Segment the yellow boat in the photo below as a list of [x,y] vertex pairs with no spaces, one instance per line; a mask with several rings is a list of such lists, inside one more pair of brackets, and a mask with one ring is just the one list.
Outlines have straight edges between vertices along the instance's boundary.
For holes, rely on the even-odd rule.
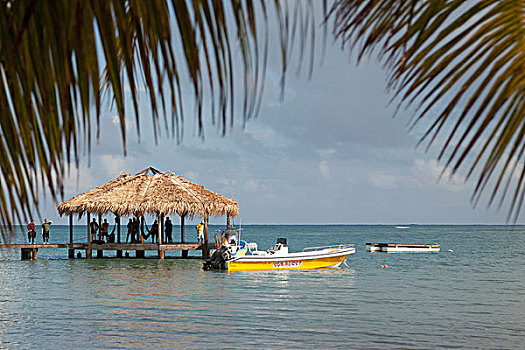
[[279,270],[287,269],[298,270],[328,268],[332,268],[339,267],[347,257],[349,255],[355,253],[354,245],[346,244],[318,247],[305,248],[302,252],[293,253],[289,253],[286,238],[279,238],[276,245],[272,248],[266,251],[258,251],[256,243],[248,243],[241,241],[237,244],[231,247],[222,247],[217,250],[209,261],[204,264],[204,269],[212,269],[217,268],[229,271],[246,271]]

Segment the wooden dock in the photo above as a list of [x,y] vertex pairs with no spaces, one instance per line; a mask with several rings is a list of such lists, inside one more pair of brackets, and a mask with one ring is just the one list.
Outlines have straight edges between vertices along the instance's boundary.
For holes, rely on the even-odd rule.
[[187,257],[188,250],[201,250],[204,257],[208,256],[210,250],[214,248],[214,243],[207,243],[188,242],[182,243],[169,243],[165,244],[151,243],[104,243],[100,244],[92,243],[69,243],[47,244],[31,244],[27,243],[21,244],[0,244],[0,249],[21,249],[21,259],[26,260],[31,259],[36,260],[39,249],[68,249],[68,258],[75,258],[75,251],[85,251],[85,256],[88,260],[92,258],[92,251],[97,251],[97,258],[103,257],[103,251],[116,251],[116,257],[121,258],[123,251],[135,251],[135,258],[144,258],[146,251],[158,251],[158,259],[164,259],[165,255],[165,251],[183,251],[183,257]]

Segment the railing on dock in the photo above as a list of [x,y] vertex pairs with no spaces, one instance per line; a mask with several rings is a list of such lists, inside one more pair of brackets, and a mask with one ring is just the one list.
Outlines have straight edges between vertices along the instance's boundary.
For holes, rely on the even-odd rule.
[[354,248],[354,244],[339,244],[337,245],[320,246],[314,247],[308,247],[303,249],[303,252],[314,251],[327,250],[325,249],[336,250],[340,250]]

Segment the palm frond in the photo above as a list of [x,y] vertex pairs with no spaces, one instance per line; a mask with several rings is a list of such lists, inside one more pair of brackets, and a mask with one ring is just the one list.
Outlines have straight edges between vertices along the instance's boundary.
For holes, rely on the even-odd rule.
[[[97,135],[104,95],[109,96],[119,115],[124,154],[126,149],[126,116],[134,113],[140,137],[138,103],[139,87],[143,86],[147,91],[152,112],[155,140],[164,125],[179,141],[182,136],[184,115],[182,93],[184,81],[189,81],[197,106],[198,131],[202,135],[204,128],[203,106],[206,87],[211,91],[212,121],[225,134],[228,125],[233,125],[235,97],[238,91],[244,93],[242,113],[244,121],[257,114],[263,92],[268,42],[268,11],[266,2],[198,0],[154,0],[150,1],[126,0],[9,1],[0,2],[0,215],[0,225],[7,226],[35,215],[31,208],[37,208],[42,190],[47,187],[53,201],[62,196],[64,175],[72,162],[78,165],[78,148],[83,141],[89,150],[92,138],[91,123],[97,121]],[[287,41],[280,40],[283,66],[288,64]],[[289,18],[283,12],[280,1],[273,4],[278,19]],[[242,90],[234,83],[237,72],[244,72]],[[293,33],[283,28],[279,37],[293,40]],[[302,5],[301,17],[309,15],[313,8]],[[235,56],[238,52],[243,64],[237,68]],[[132,111],[126,110],[126,102],[131,99]]]
[[489,202],[489,206],[499,193],[501,206],[506,198],[508,186],[514,186],[514,194],[510,200],[509,219],[516,220],[523,200],[524,182],[523,152],[525,148],[524,128],[525,94],[525,37],[524,6],[522,1],[497,1],[493,0],[469,2],[458,0],[360,1],[342,0],[335,3],[331,12],[336,38],[356,52],[359,59],[376,51],[390,73],[389,84],[400,104],[416,107],[414,123],[430,119],[429,126],[421,141],[427,141],[429,147],[441,136],[443,143],[439,157],[454,174],[467,163],[467,175],[478,174],[473,200],[478,202],[487,185],[493,186]]

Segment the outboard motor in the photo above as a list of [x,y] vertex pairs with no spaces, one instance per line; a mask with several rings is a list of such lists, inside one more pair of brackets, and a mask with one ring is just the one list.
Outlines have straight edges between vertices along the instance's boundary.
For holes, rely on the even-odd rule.
[[230,257],[230,253],[227,247],[223,246],[221,246],[214,252],[210,259],[203,263],[203,269],[208,271],[209,270],[225,270],[226,268],[226,261],[231,258]]

